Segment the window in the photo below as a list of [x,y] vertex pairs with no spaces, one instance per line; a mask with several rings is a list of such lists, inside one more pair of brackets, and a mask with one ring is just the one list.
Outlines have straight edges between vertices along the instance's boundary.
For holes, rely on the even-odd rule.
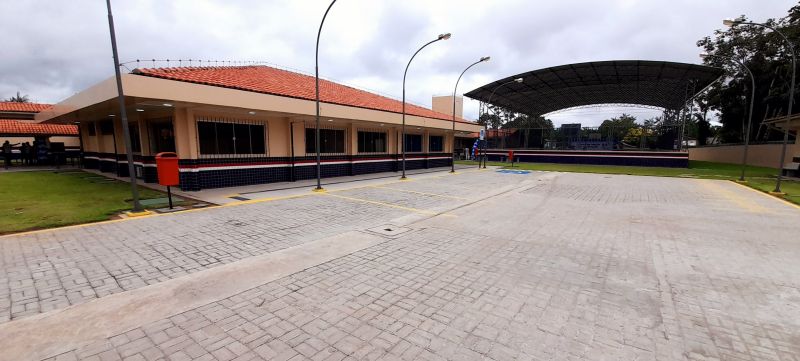
[[442,136],[430,136],[429,139],[429,152],[443,152],[444,148],[443,146],[444,144],[444,137]]
[[101,135],[113,135],[114,131],[114,126],[113,121],[109,120],[104,120],[99,123],[99,126]]
[[265,139],[265,126],[256,124],[240,124],[204,121],[198,121],[197,124],[200,153],[203,155],[221,155],[262,154],[266,154]]
[[386,138],[387,139],[386,133],[380,132],[358,131],[358,153],[381,153],[386,152],[387,146]]
[[139,130],[137,124],[129,124],[129,131],[131,144],[131,148],[133,153],[141,153],[141,140]]
[[406,134],[405,139],[405,152],[422,152],[422,135],[418,134]]
[[[345,131],[341,129],[319,129],[320,139],[320,153],[345,153]],[[315,128],[306,128],[306,134],[305,138],[306,144],[306,153],[316,153],[315,140]]]
[[158,118],[148,120],[150,131],[150,143],[151,153],[156,154],[162,152],[175,152],[174,132],[171,118]]
[[87,124],[88,134],[90,136],[96,136],[96,123],[92,122]]

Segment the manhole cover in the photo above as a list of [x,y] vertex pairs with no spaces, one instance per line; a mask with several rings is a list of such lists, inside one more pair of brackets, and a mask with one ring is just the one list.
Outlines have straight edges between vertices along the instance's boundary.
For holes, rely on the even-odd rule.
[[386,237],[393,238],[412,230],[409,228],[396,226],[394,225],[384,225],[382,226],[376,227],[366,230],[368,231]]

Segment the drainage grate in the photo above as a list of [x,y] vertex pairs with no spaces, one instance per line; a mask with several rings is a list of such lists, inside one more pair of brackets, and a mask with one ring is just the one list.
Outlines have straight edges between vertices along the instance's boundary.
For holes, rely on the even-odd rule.
[[396,225],[385,225],[377,227],[366,230],[368,231],[385,237],[392,238],[396,237],[405,233],[411,231],[411,228],[395,226]]

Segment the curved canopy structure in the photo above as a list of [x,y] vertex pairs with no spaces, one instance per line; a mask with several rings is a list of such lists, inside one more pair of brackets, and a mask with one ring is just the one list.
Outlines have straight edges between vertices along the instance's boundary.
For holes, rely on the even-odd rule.
[[[467,97],[508,109],[514,112],[535,116],[542,115],[563,109],[596,104],[632,104],[650,106],[668,109],[680,109],[690,97],[701,91],[723,75],[723,69],[693,64],[657,61],[629,60],[614,60],[563,65],[526,72],[495,81],[466,93]],[[514,82],[518,78],[522,78],[523,82]]]

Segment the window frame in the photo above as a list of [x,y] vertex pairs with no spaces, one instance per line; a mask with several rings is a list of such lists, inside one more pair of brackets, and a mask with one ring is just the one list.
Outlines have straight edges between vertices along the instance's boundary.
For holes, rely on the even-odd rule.
[[[445,135],[429,134],[428,137],[428,152],[431,153],[441,153],[445,152]],[[440,148],[439,150],[435,150],[431,149],[431,144],[433,144],[434,143],[430,140],[435,137],[441,139]]]
[[[348,128],[328,127],[322,128],[319,129],[321,138],[324,136],[323,132],[342,132],[342,148],[340,152],[337,148],[336,150],[327,152],[322,149],[320,151],[320,155],[347,155],[350,147],[348,145]],[[305,143],[304,146],[305,154],[308,155],[316,154],[316,142],[314,138],[316,134],[316,128],[306,125],[304,133],[304,139]],[[322,141],[320,143],[320,148],[324,148]],[[309,138],[313,142],[309,145]],[[309,133],[314,136],[309,137]],[[337,141],[334,146],[338,145]]]
[[138,122],[128,122],[128,127],[131,145],[131,152],[135,154],[142,154],[142,142],[139,124]]
[[[389,135],[387,131],[383,130],[371,129],[356,129],[357,145],[356,154],[387,154],[389,149],[388,144]],[[364,139],[366,142],[367,134],[371,134],[373,135],[380,134],[383,142],[382,150],[369,150],[367,146],[369,143],[362,143],[362,132],[364,135]],[[378,139],[373,138],[372,140],[373,142]],[[376,143],[372,143],[373,147]],[[361,149],[363,144],[363,150]]]
[[[268,137],[269,133],[267,121],[220,118],[208,116],[198,116],[195,120],[196,140],[198,155],[199,158],[244,158],[265,157],[269,156]],[[204,151],[204,143],[201,132],[202,128],[206,126],[200,123],[213,124],[214,128],[214,150],[211,152]],[[225,149],[220,149],[219,124],[230,126],[231,142],[233,143],[225,145]],[[243,135],[237,135],[236,129],[242,129],[242,127],[246,127],[248,131],[246,136],[249,152],[247,153],[239,153],[240,145],[236,143],[242,140]],[[254,152],[255,148],[253,142],[253,134],[258,134],[258,131],[254,132],[253,129],[260,127],[263,138],[263,142],[257,146],[263,147],[262,152]],[[221,152],[224,150],[229,152]]]
[[[404,141],[405,151],[407,153],[424,153],[425,150],[424,137],[422,133],[408,133],[408,132],[404,135],[407,137],[414,136],[418,136],[419,138],[419,150],[415,151],[416,150],[409,149],[408,144],[407,144],[405,139],[402,141]],[[401,133],[401,138],[403,138],[402,134]],[[402,148],[401,151],[403,150]]]

